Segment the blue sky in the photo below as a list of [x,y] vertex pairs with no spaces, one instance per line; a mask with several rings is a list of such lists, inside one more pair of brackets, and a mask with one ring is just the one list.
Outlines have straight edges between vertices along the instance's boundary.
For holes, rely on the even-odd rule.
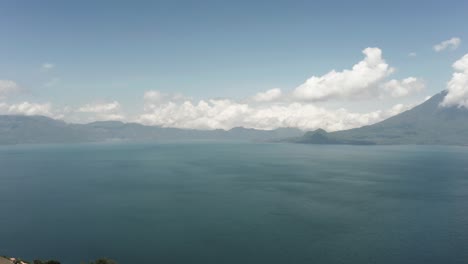
[[[345,1],[66,1],[26,1],[17,0],[0,2],[0,80],[11,80],[20,88],[20,92],[2,99],[9,106],[23,102],[47,104],[61,108],[79,108],[85,105],[118,102],[120,110],[126,113],[126,120],[132,121],[143,109],[145,92],[155,90],[163,94],[181,94],[194,102],[216,98],[228,98],[232,100],[242,100],[260,92],[279,87],[285,93],[293,90],[312,76],[322,76],[332,70],[340,71],[350,68],[363,59],[362,51],[368,47],[378,47],[383,53],[383,59],[396,70],[389,79],[403,79],[410,76],[422,79],[426,87],[417,94],[403,98],[376,101],[372,100],[331,100],[307,103],[334,109],[343,107],[354,112],[373,111],[399,103],[411,103],[444,89],[453,72],[451,65],[468,51],[463,41],[467,39],[468,1]],[[437,53],[432,46],[452,38],[461,39],[456,49],[448,48]],[[47,63],[54,66],[47,70],[41,67]]]

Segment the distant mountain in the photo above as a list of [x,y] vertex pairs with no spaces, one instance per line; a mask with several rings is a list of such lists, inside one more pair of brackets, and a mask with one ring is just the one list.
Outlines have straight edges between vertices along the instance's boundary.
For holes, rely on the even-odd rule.
[[174,140],[228,140],[261,141],[275,140],[280,138],[295,137],[303,135],[301,130],[293,128],[284,128],[273,130],[261,130],[242,128],[234,128],[230,130],[201,130],[187,129],[167,128],[155,126],[147,126],[135,123],[126,123],[115,121],[111,121],[95,122],[87,124],[72,124],[42,116],[0,115],[0,145],[13,144],[61,143],[78,143],[112,141],[151,141]]
[[87,141],[88,135],[81,133],[81,131],[76,129],[72,126],[68,125],[64,122],[41,116],[35,116],[31,117],[27,116],[0,116],[0,144],[17,144],[40,143],[54,143],[77,142]]
[[373,125],[347,130],[328,133],[321,129],[303,134],[301,130],[293,128],[282,128],[274,130],[258,130],[239,127],[228,130],[203,130],[168,128],[156,126],[147,126],[135,123],[126,123],[115,121],[105,121],[86,124],[71,124],[41,116],[0,115],[0,145],[13,144],[60,143],[75,143],[117,141],[154,141],[177,140],[232,140],[255,141],[279,141],[287,137],[289,142],[315,144],[345,144],[362,145],[385,144],[428,144],[451,145],[468,145],[468,109],[455,107],[441,107],[440,105],[447,92],[441,92],[428,100],[412,109]]
[[353,144],[358,145],[381,144],[421,144],[454,145],[468,145],[468,109],[455,107],[441,107],[440,104],[446,95],[445,91],[434,96],[428,100],[412,109],[373,125],[366,126],[359,128],[328,133],[323,130],[319,130],[308,132],[301,137],[289,140],[298,143],[321,144]]

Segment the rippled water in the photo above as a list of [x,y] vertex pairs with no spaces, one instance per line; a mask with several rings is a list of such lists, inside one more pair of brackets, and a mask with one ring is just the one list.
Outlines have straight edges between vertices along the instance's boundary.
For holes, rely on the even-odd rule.
[[266,263],[468,263],[468,147],[415,146],[328,146],[281,144],[215,143],[193,143],[68,145],[0,147],[0,254],[26,258],[56,258],[66,264],[106,257],[114,258],[120,263]]

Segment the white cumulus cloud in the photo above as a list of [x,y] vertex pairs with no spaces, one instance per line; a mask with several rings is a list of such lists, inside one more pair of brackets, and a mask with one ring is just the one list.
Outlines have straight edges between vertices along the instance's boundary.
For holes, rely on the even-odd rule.
[[[326,105],[325,101],[338,99],[351,101],[357,98],[362,99],[371,99],[388,97],[399,98],[418,92],[424,88],[424,83],[420,78],[408,77],[400,80],[388,78],[395,70],[382,58],[382,51],[378,48],[367,48],[363,50],[364,58],[349,69],[338,71],[333,70],[321,76],[313,76],[297,88],[283,91],[277,88],[257,93],[246,97],[242,100],[226,99],[214,99],[194,100],[179,94],[166,93],[156,90],[146,91],[143,95],[143,106],[141,112],[130,115],[124,112],[121,105],[118,101],[109,101],[91,103],[76,107],[66,107],[60,110],[55,109],[49,104],[38,104],[27,102],[12,105],[0,102],[0,113],[36,114],[65,119],[72,122],[88,122],[106,120],[134,121],[148,125],[155,125],[167,127],[198,129],[229,129],[240,126],[248,128],[265,129],[272,129],[284,127],[295,127],[305,130],[311,130],[322,128],[328,131],[334,131],[358,127],[375,123],[408,109],[409,106],[399,104],[389,109],[364,112],[350,110],[334,104]],[[17,89],[16,83],[9,81],[0,82],[0,98],[3,91]],[[60,79],[52,79],[51,86]]]
[[144,94],[144,99],[145,101],[154,102],[160,102],[164,100],[165,97],[166,96],[159,91],[155,90],[149,90],[151,91],[146,91]]
[[369,95],[378,92],[378,84],[388,76],[394,72],[394,69],[388,65],[382,57],[382,51],[378,48],[367,48],[363,50],[365,58],[353,66],[351,70],[344,70],[340,72],[333,70],[322,76],[313,76],[293,91],[293,97],[299,100],[312,101],[317,101],[338,98],[352,98]]
[[454,50],[458,48],[461,43],[461,39],[457,37],[456,37],[451,38],[451,39],[443,41],[440,43],[433,46],[433,49],[437,52],[444,51],[442,50],[450,49]]
[[0,106],[0,111],[5,114],[31,115],[40,115],[57,118],[55,117],[57,117],[52,111],[52,107],[50,103],[33,103],[25,101],[20,103],[14,104],[9,104],[11,105],[4,103],[4,104]]
[[405,110],[404,106],[400,105],[391,109],[384,111],[376,111],[368,113],[360,113],[349,111],[343,108],[337,109],[328,109],[308,103],[296,102],[268,104],[249,104],[226,99],[212,99],[210,100],[201,100],[197,102],[188,101],[178,102],[171,101],[155,104],[148,104],[145,108],[145,112],[137,117],[136,121],[148,125],[156,125],[166,127],[188,128],[195,129],[229,129],[240,126],[249,128],[264,129],[273,129],[283,127],[296,127],[305,130],[310,130],[321,128],[331,131],[347,129],[375,123]]
[[401,80],[396,80],[394,79],[389,81],[385,83],[381,86],[384,91],[392,96],[392,97],[397,98],[404,97],[422,90],[426,87],[424,83],[421,79],[413,77],[409,77],[399,81]]
[[178,101],[190,99],[179,93],[171,94],[163,93],[157,90],[149,90],[144,93],[144,98],[145,104],[152,104],[161,103],[169,101]]
[[452,76],[451,80],[447,83],[447,94],[444,99],[441,105],[447,107],[451,106],[464,107],[468,108],[468,53],[454,63],[453,67],[455,71]]
[[120,103],[116,101],[112,101],[114,102],[106,103],[101,103],[87,104],[83,106],[78,109],[79,112],[98,113],[106,113],[113,112],[119,109],[120,109]]
[[423,80],[415,77],[408,77],[401,80],[393,79],[389,80],[388,76],[394,72],[394,68],[390,67],[382,57],[382,51],[378,48],[367,48],[363,50],[364,59],[355,64],[351,70],[345,70],[338,72],[333,70],[322,76],[313,76],[303,84],[289,92],[284,93],[278,88],[257,93],[245,100],[218,99],[192,100],[182,96],[176,97],[153,90],[144,93],[144,112],[136,117],[135,121],[143,124],[170,127],[200,129],[229,129],[240,126],[259,129],[273,129],[281,127],[296,127],[306,130],[321,128],[331,131],[346,129],[372,124],[408,109],[403,105],[399,105],[387,110],[379,110],[366,113],[361,113],[342,108],[335,109],[316,105],[315,102],[336,99],[352,100],[358,98],[382,98],[386,97],[401,98],[420,91],[425,88]]
[[2,99],[15,92],[18,92],[20,88],[19,87],[17,83],[11,80],[0,80],[0,99]]
[[269,102],[274,101],[280,99],[282,95],[282,91],[280,89],[276,88],[275,89],[271,89],[267,91],[258,93],[253,96],[252,99],[257,102]]
[[87,104],[82,106],[77,109],[77,112],[82,113],[86,113],[91,114],[87,116],[86,121],[109,120],[124,120],[125,116],[122,114],[121,107],[120,103],[116,101],[111,102],[97,103]]

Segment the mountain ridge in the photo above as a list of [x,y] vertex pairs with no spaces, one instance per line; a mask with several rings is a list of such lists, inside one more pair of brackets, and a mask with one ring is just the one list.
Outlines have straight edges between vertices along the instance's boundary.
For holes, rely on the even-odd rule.
[[229,130],[216,129],[212,130],[181,129],[177,128],[169,128],[158,126],[148,126],[136,123],[126,123],[119,121],[99,121],[83,124],[67,123],[61,120],[58,120],[43,116],[5,115],[0,115],[0,145],[23,144],[60,143],[80,143],[114,141],[141,141],[164,140],[236,140],[259,141],[271,140],[288,137],[296,137],[304,134],[304,132],[296,128],[283,128],[272,130],[260,130],[240,127],[236,127]]
[[291,139],[287,141],[298,143],[317,144],[340,144],[363,145],[400,145],[405,144],[428,145],[468,145],[468,109],[457,107],[442,107],[440,105],[448,91],[443,91],[411,109],[382,121],[375,124],[347,130],[325,133],[321,130],[307,132],[301,137]]
[[226,130],[221,129],[205,130],[170,128],[158,126],[148,126],[137,123],[127,123],[119,121],[98,121],[85,124],[79,124],[69,123],[43,116],[0,115],[0,145],[54,143],[78,143],[116,141],[147,141],[170,140],[233,140],[254,141],[287,142],[311,144],[384,145],[418,144],[423,145],[468,145],[468,109],[456,107],[444,107],[440,106],[447,92],[443,91],[411,109],[375,124],[347,130],[332,132],[319,129],[305,133],[297,128],[280,128],[273,130],[259,130],[250,128],[236,127]]

